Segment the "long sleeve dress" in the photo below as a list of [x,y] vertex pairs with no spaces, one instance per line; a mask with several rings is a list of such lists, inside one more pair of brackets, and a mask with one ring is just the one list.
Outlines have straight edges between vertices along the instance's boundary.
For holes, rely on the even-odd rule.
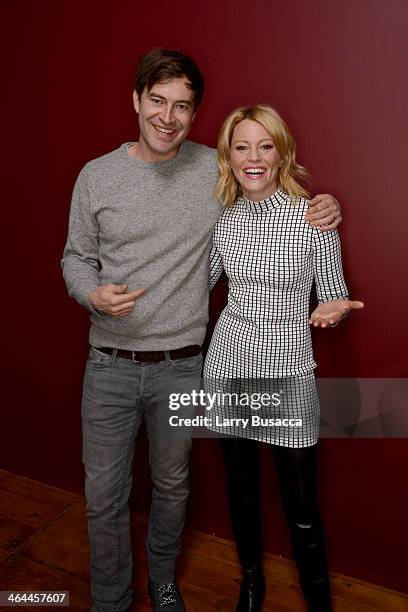
[[[339,236],[336,230],[324,232],[310,226],[305,220],[307,201],[301,197],[295,200],[280,189],[268,198],[257,203],[241,197],[232,207],[225,210],[215,226],[210,267],[210,286],[214,285],[225,269],[229,285],[228,302],[216,325],[204,366],[204,381],[207,392],[218,393],[210,428],[221,433],[247,437],[283,446],[296,447],[310,446],[317,442],[319,430],[319,406],[313,370],[316,366],[313,356],[310,326],[308,322],[310,294],[314,282],[319,303],[337,299],[348,299],[347,288],[343,277]],[[259,406],[259,397],[261,393],[277,396]],[[245,425],[233,419],[248,418],[249,422]],[[283,419],[292,419],[291,423],[283,423]],[[257,401],[248,402],[252,399],[257,394]],[[225,402],[224,394],[230,401]]]

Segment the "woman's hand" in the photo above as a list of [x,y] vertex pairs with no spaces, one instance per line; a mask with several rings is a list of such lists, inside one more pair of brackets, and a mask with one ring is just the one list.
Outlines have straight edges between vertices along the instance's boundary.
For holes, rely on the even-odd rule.
[[329,326],[332,327],[336,326],[344,317],[348,315],[351,310],[364,308],[364,303],[360,301],[354,301],[339,299],[337,300],[332,300],[321,304],[314,310],[309,319],[309,323],[315,327],[320,327],[325,328]]

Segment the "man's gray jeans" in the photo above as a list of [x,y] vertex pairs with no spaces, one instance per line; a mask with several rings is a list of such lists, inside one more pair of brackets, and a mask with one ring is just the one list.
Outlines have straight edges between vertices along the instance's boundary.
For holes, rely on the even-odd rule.
[[[132,466],[135,438],[144,417],[149,439],[149,458],[153,488],[152,502],[148,529],[147,546],[150,578],[156,582],[166,582],[174,576],[176,559],[181,547],[181,540],[189,491],[188,478],[189,453],[191,446],[191,431],[170,427],[169,393],[186,393],[199,389],[202,365],[202,355],[175,360],[168,360],[155,363],[141,363],[118,357],[115,350],[111,356],[92,347],[88,359],[84,382],[82,409],[83,435],[83,461],[85,466],[87,510],[91,555],[91,589],[94,612],[114,612],[124,610],[131,604],[132,556],[128,501],[132,484]],[[193,408],[186,407],[182,416],[193,416]]]

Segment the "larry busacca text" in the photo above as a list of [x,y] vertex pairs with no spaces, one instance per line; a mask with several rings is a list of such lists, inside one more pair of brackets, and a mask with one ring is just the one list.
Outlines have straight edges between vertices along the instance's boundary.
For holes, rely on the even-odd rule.
[[[273,418],[265,417],[264,408],[278,408],[281,404],[280,393],[227,393],[219,391],[212,393],[201,390],[188,393],[173,393],[169,395],[169,408],[173,411],[194,406],[211,412],[204,415],[187,416],[171,415],[168,422],[171,427],[226,428],[269,427],[302,427],[302,418],[283,418],[275,414]],[[261,414],[254,414],[250,412],[260,410]],[[224,412],[223,408],[233,409],[234,416],[229,409]]]

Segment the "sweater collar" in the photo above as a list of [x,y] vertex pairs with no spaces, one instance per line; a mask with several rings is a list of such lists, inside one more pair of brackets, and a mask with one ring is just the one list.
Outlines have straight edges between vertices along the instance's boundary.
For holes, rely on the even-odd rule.
[[180,146],[177,155],[169,159],[158,161],[146,161],[137,159],[130,155],[128,150],[131,145],[135,144],[135,142],[126,142],[120,146],[119,150],[122,157],[131,167],[136,167],[155,170],[156,169],[161,169],[170,168],[177,164],[179,164],[186,159],[187,148],[185,145],[187,141],[183,141]]
[[240,201],[246,209],[250,210],[253,212],[260,212],[269,211],[274,209],[283,204],[287,203],[289,196],[280,187],[277,191],[267,198],[259,201],[254,201],[250,200],[244,196],[241,196]]

